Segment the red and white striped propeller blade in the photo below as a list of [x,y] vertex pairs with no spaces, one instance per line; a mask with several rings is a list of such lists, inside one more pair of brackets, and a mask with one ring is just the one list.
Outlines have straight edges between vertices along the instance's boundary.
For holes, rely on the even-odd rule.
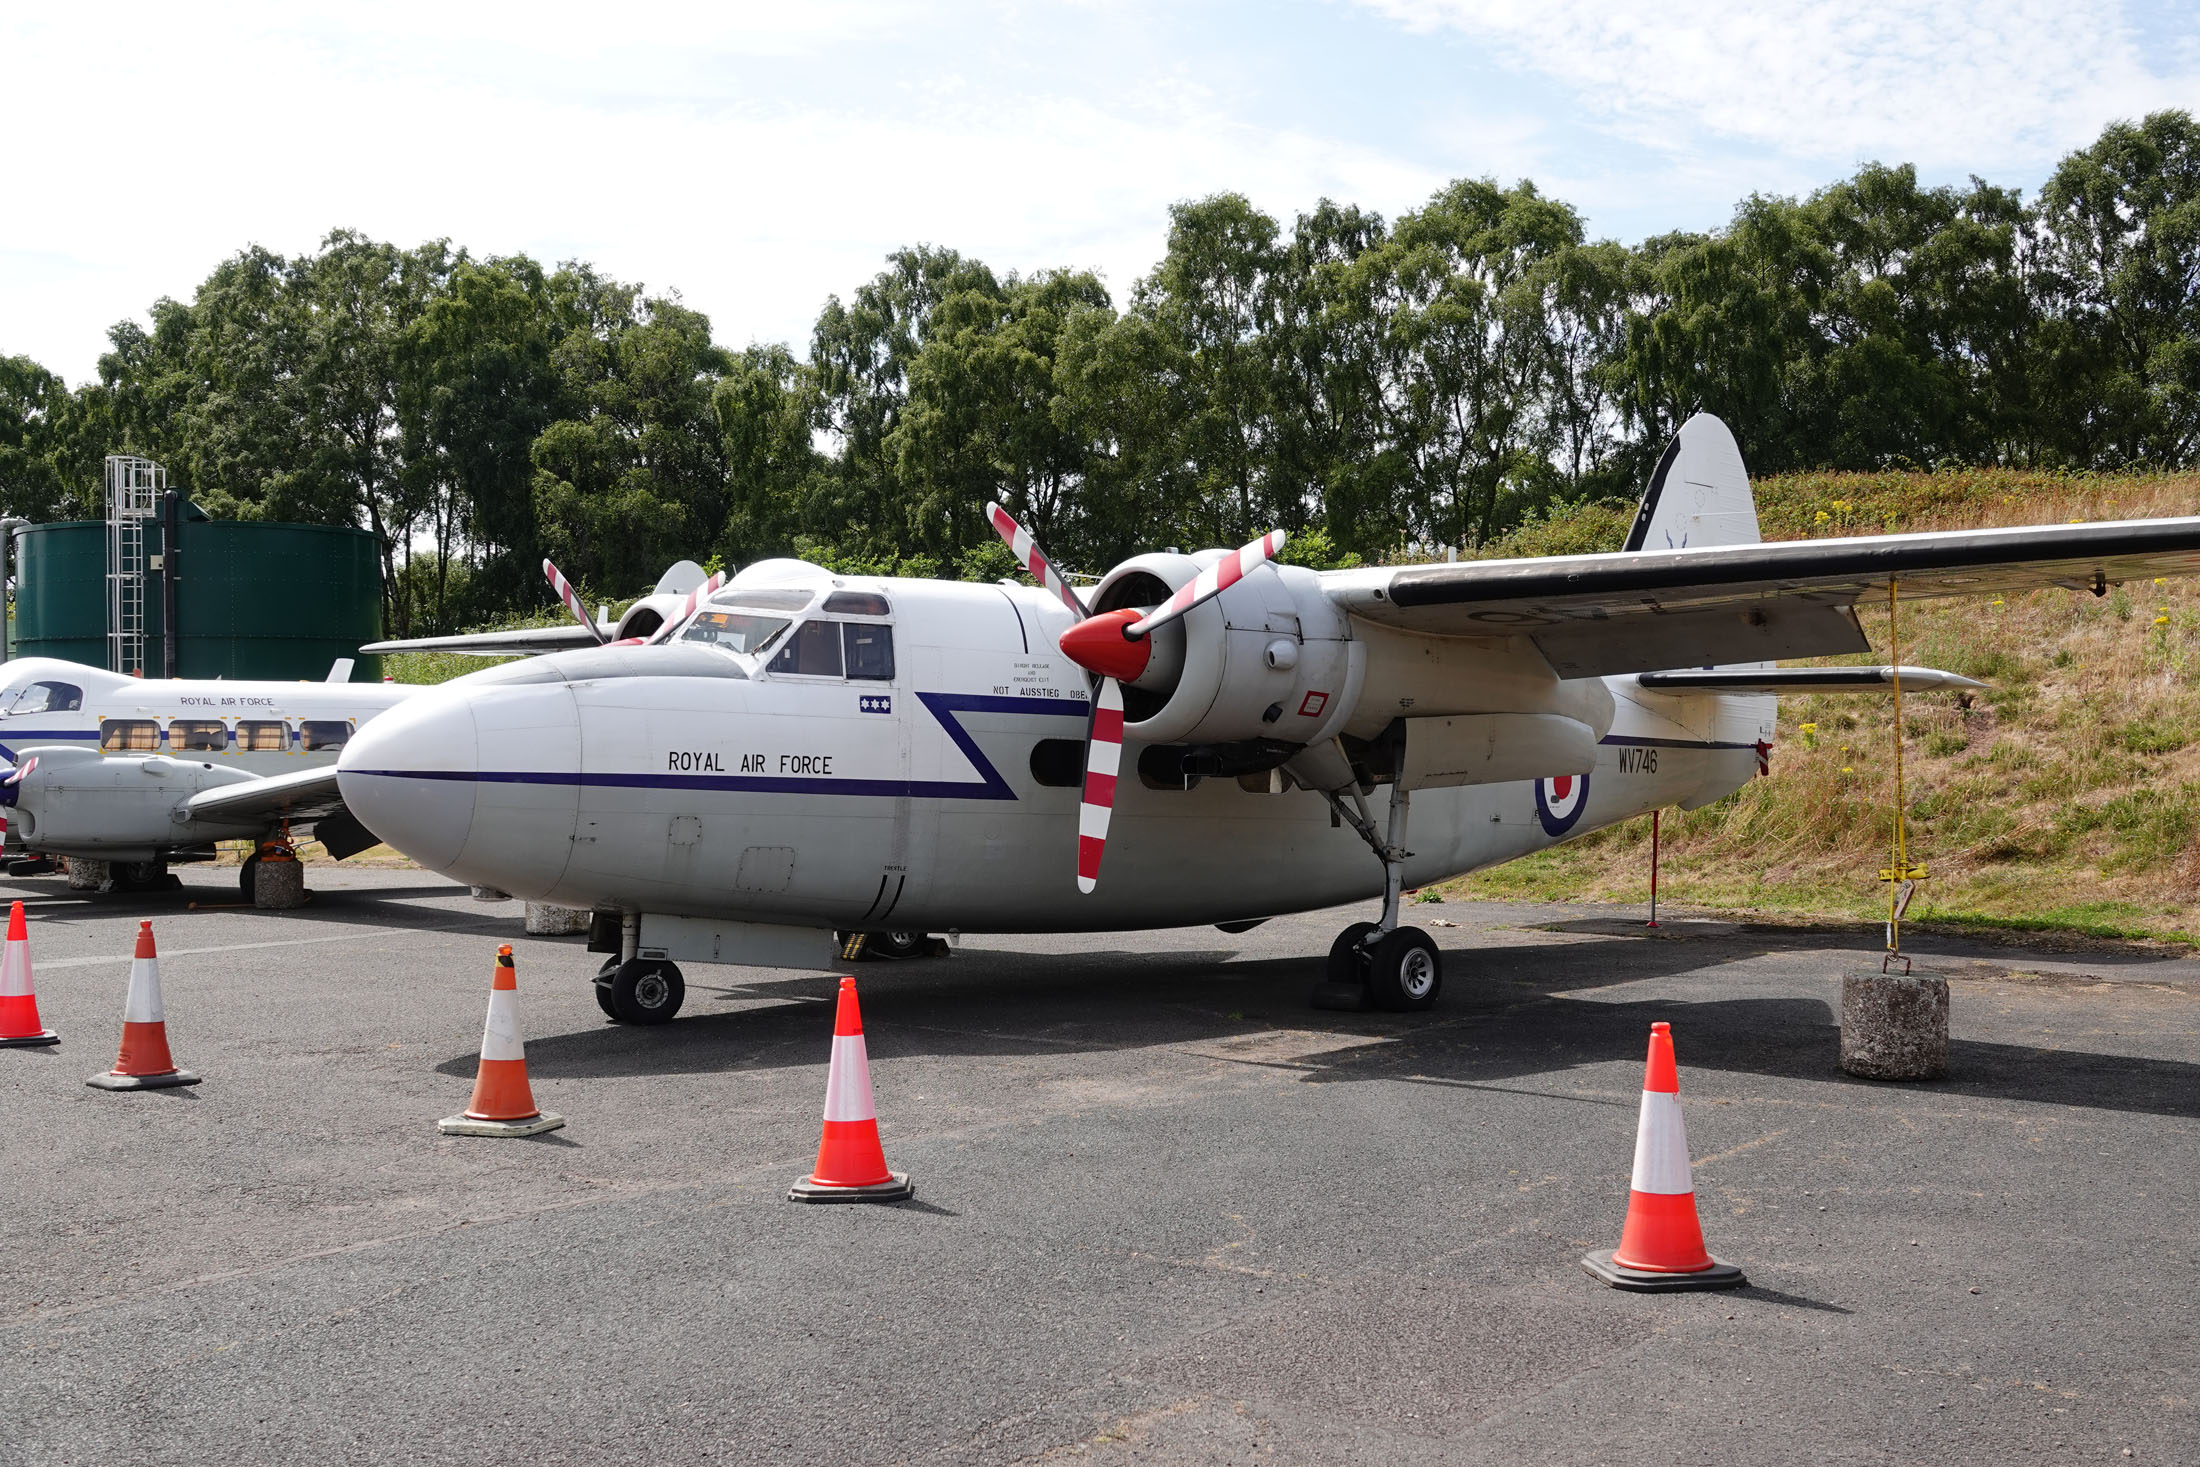
[[1125,629],[1124,636],[1133,639],[1143,638],[1156,629],[1177,619],[1234,584],[1248,572],[1274,556],[1286,542],[1287,532],[1277,529],[1227,554],[1201,572],[1153,612]]
[[1059,575],[1031,535],[996,502],[986,508],[990,523],[1033,579],[1060,599],[1081,620],[1091,615],[1075,591]]
[[664,641],[692,617],[700,603],[723,585],[726,579],[725,573],[721,571],[712,575],[692,591],[682,604],[677,614],[664,622],[648,637],[642,640],[642,645],[653,645]]
[[17,785],[34,772],[39,762],[37,756],[33,756],[11,771],[0,782],[10,786]]
[[1111,819],[1122,752],[1124,705],[1121,687],[1113,678],[1101,678],[1094,705],[1079,817],[1078,865],[1077,882],[1082,894],[1095,891]]
[[600,645],[608,640],[582,602],[578,594],[552,561],[546,558],[542,564],[543,571],[551,586],[574,618],[593,635]]

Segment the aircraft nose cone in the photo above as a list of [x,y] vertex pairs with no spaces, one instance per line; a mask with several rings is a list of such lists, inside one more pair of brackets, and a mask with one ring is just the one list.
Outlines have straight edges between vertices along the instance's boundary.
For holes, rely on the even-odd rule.
[[464,697],[427,692],[373,718],[351,738],[338,759],[338,783],[347,807],[376,837],[432,870],[446,871],[455,863],[472,830],[476,809],[479,740],[472,709]]

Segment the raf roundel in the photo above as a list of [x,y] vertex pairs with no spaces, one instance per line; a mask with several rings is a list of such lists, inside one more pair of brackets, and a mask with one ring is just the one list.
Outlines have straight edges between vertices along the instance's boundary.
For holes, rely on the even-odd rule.
[[1547,834],[1556,837],[1566,834],[1578,821],[1586,805],[1589,783],[1589,775],[1555,775],[1535,782],[1535,801],[1538,820]]

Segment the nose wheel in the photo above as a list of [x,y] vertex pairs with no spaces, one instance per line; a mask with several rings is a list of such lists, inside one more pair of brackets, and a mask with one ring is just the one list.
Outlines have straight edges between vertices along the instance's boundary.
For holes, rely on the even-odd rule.
[[1382,863],[1385,875],[1385,897],[1380,921],[1352,924],[1332,943],[1323,983],[1316,987],[1311,1002],[1315,1008],[1354,1011],[1376,1008],[1393,1012],[1420,1012],[1433,1006],[1442,988],[1441,953],[1425,931],[1397,925],[1402,894],[1404,861],[1412,854],[1404,848],[1409,811],[1409,792],[1393,786],[1387,839],[1376,831],[1372,819],[1356,797],[1349,805],[1332,792],[1324,792],[1333,810],[1363,838]]
[[679,969],[668,960],[639,958],[623,961],[613,957],[599,970],[594,983],[597,1000],[606,1016],[618,1022],[642,1025],[662,1024],[674,1018],[685,999],[685,983]]

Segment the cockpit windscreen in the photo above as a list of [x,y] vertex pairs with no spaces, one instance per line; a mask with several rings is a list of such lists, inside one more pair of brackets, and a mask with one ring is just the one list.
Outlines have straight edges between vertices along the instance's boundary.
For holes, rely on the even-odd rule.
[[681,641],[700,643],[743,654],[758,654],[769,646],[789,625],[789,618],[738,611],[706,609],[692,619],[681,635]]

